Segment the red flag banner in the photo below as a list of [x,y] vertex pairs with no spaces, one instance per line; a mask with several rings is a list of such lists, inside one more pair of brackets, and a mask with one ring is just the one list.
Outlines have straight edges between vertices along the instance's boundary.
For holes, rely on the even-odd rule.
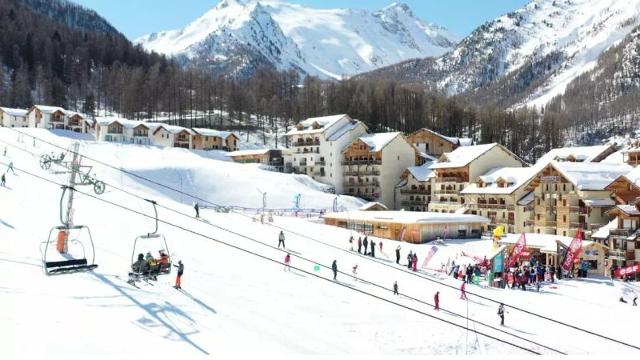
[[620,277],[640,272],[640,265],[634,265],[629,267],[621,268],[615,270],[615,275],[616,277]]
[[438,250],[439,249],[435,246],[432,246],[432,247],[429,251],[422,265],[422,268],[427,268],[427,264]]
[[511,254],[508,259],[507,268],[509,268],[513,267],[520,257],[526,248],[526,240],[525,233],[522,233],[520,237],[516,243],[515,244]]
[[578,257],[582,249],[582,245],[583,235],[582,231],[578,231],[567,250],[565,258],[562,265],[562,269],[567,272],[570,271],[574,262]]

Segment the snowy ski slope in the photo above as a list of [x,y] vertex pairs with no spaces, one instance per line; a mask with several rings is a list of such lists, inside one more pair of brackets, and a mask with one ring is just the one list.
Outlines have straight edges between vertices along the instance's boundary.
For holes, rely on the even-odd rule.
[[[39,248],[50,227],[58,224],[59,185],[28,175],[26,171],[53,182],[62,183],[65,177],[39,169],[38,155],[59,150],[25,136],[18,137],[13,130],[0,128],[0,148],[7,146],[7,157],[0,156],[0,163],[13,162],[18,171],[7,175],[7,188],[0,188],[0,290],[3,308],[0,319],[3,335],[3,354],[10,356],[59,358],[71,356],[131,356],[153,354],[191,356],[288,355],[461,355],[468,354],[488,355],[527,354],[524,350],[501,342],[506,341],[543,354],[554,354],[554,349],[571,354],[625,354],[639,351],[508,308],[505,328],[498,327],[497,304],[470,294],[468,303],[458,298],[460,282],[433,272],[414,274],[383,256],[373,260],[349,251],[348,230],[330,227],[300,219],[276,217],[273,224],[259,224],[241,214],[200,211],[207,222],[192,219],[191,200],[101,165],[94,168],[96,175],[108,184],[102,199],[151,216],[154,210],[144,201],[108,186],[124,187],[137,196],[155,199],[162,206],[176,211],[159,208],[160,229],[167,238],[174,261],[185,261],[184,293],[171,288],[173,276],[162,277],[153,285],[141,285],[139,290],[125,283],[135,237],[153,230],[152,219],[96,199],[90,188],[79,187],[75,204],[75,223],[90,226],[96,244],[98,268],[92,273],[47,277],[41,272]],[[183,189],[198,196],[227,203],[234,197],[245,205],[257,205],[256,183],[272,195],[273,204],[288,204],[294,192],[302,193],[309,205],[330,207],[333,197],[287,176],[200,157],[178,149],[142,148],[85,141],[80,150],[84,154],[180,188],[175,173],[183,174]],[[545,287],[541,293],[480,288],[470,285],[467,290],[640,346],[633,331],[639,310],[617,301],[621,294],[639,290],[631,285],[588,279],[581,281],[563,281],[557,288]],[[459,255],[462,250],[481,256],[491,252],[490,242],[479,240],[467,242],[452,241],[440,247],[431,264],[435,266],[457,256],[457,263],[471,260]],[[283,271],[284,252],[275,248],[280,227],[286,229],[286,245],[292,256],[293,272]],[[65,146],[71,141],[40,130],[20,130]],[[402,245],[403,257],[410,248],[423,258],[431,245]],[[341,272],[335,284],[328,267],[335,258]],[[431,305],[435,291],[440,291],[442,311],[436,313]],[[397,242],[384,240],[384,252],[391,257]],[[398,280],[401,296],[395,298],[389,289]],[[245,182],[231,180],[244,171],[250,178]],[[357,263],[359,281],[347,277]],[[355,208],[359,202],[344,203],[344,207]],[[467,310],[471,321],[465,331]],[[461,326],[456,328],[433,317]],[[503,341],[476,334],[475,330]],[[244,193],[234,187],[247,187]]]

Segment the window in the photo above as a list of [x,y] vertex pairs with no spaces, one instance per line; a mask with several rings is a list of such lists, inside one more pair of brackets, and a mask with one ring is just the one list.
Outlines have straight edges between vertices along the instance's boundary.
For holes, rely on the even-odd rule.
[[567,218],[566,215],[563,215],[562,219],[564,220],[562,221],[566,223],[567,222]]

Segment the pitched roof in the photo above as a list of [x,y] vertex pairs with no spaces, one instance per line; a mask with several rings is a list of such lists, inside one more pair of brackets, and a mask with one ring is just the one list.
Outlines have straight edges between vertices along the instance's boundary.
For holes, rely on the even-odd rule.
[[386,133],[378,133],[363,135],[357,139],[361,141],[368,145],[369,151],[373,152],[377,152],[381,150],[393,140],[402,134],[399,132],[388,132]]
[[0,107],[0,110],[5,113],[11,116],[18,116],[23,117],[27,115],[28,111],[29,110],[22,109],[10,108],[4,107]]
[[339,115],[335,115],[320,117],[309,118],[305,120],[301,121],[287,133],[287,135],[320,133],[324,131],[345,117],[351,120],[349,116],[345,114],[341,114]]
[[422,128],[414,132],[413,134],[423,131],[429,132],[430,133],[446,141],[455,145],[464,146],[468,146],[472,145],[473,140],[470,138],[462,138],[446,136],[430,129],[426,128]]
[[430,178],[435,177],[435,173],[430,167],[432,164],[432,162],[428,162],[420,166],[416,166],[408,167],[407,169],[416,180],[420,182],[425,182]]
[[192,135],[194,134],[194,131],[190,129],[178,126],[165,124],[161,124],[159,127],[158,125],[154,131],[154,134],[160,130],[161,129],[163,129],[168,132],[172,134],[177,134],[182,132],[185,131]]
[[60,107],[51,106],[39,105],[35,105],[32,107],[36,108],[43,113],[50,114],[59,111],[63,113],[65,113],[65,109],[64,109]]
[[[530,167],[504,167],[492,169],[478,178],[484,183],[484,187],[479,187],[475,182],[468,186],[459,193],[464,194],[511,194],[532,179],[537,173],[537,169]],[[501,180],[507,183],[507,187],[498,187],[498,180]]]
[[245,156],[258,155],[263,155],[269,152],[271,150],[269,149],[255,149],[251,150],[242,150],[230,152],[224,155],[227,157]]
[[118,123],[122,124],[121,120],[126,120],[121,118],[115,117],[96,117],[96,121],[98,125],[103,126],[107,126],[114,122],[118,122]]
[[226,140],[227,138],[231,136],[236,136],[234,137],[239,138],[239,136],[232,132],[205,128],[192,128],[192,130],[201,135],[206,136],[218,137]]
[[328,141],[335,141],[345,134],[359,126],[363,126],[366,130],[367,127],[362,122],[355,120],[353,120],[338,128],[330,135],[327,138]]
[[459,147],[453,151],[442,155],[439,162],[432,164],[431,169],[450,168],[456,168],[463,167],[467,165],[496,146],[500,146],[496,143],[487,144]]
[[550,164],[568,180],[572,183],[580,190],[603,190],[620,176],[627,174],[634,168],[625,164],[614,164],[582,162],[562,162],[552,161]]
[[594,162],[602,160],[602,157],[613,151],[612,145],[600,145],[596,146],[566,147],[553,149],[541,157],[535,164],[543,166],[554,160],[560,162],[564,161],[589,162]]

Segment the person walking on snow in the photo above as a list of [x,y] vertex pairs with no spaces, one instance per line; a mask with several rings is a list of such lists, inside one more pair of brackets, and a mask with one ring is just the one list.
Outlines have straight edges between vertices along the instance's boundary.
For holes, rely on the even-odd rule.
[[362,246],[363,244],[362,245],[362,240],[360,236],[358,239],[358,252],[361,253]]
[[371,246],[371,257],[375,257],[375,242],[373,240],[370,242]]
[[289,253],[287,253],[284,260],[285,267],[284,268],[285,271],[291,271],[290,264],[291,258]]
[[633,300],[633,306],[637,306],[637,302],[638,296],[636,295]]
[[6,183],[6,177],[4,173],[3,173],[0,180],[0,186],[5,187]]
[[364,250],[364,254],[367,255],[367,251],[369,243],[368,240],[367,236],[365,236],[363,242]]
[[354,239],[353,236],[350,236],[349,241],[350,247],[350,251],[353,251],[353,243]]
[[396,256],[396,264],[399,264],[400,256],[400,252],[401,248],[399,244],[395,250]]
[[338,271],[337,262],[338,261],[334,260],[331,267],[332,269],[333,274],[334,278],[332,279],[337,280],[337,273]]
[[285,247],[285,236],[282,230],[281,230],[279,234],[279,235],[278,247],[279,249],[281,244],[284,250]]
[[437,311],[439,311],[439,292],[438,290],[434,296],[434,301],[435,307],[433,308]]
[[398,290],[398,285],[396,280],[393,285],[393,294],[395,295],[399,295]]
[[200,218],[199,211],[199,204],[196,202],[194,206],[194,208],[196,215],[195,217],[198,218]]
[[173,266],[178,268],[178,269],[174,287],[177,289],[181,289],[181,278],[183,274],[184,270],[184,266],[181,260],[180,262],[179,260],[178,265],[175,265]]
[[417,253],[414,253],[412,259],[412,269],[414,272],[417,271],[417,264],[418,260]]
[[355,279],[356,281],[355,276],[357,276],[357,272],[358,266],[357,264],[354,264],[352,268],[352,274],[354,277],[354,281]]
[[499,306],[498,311],[498,313],[497,313],[501,319],[501,321],[500,325],[503,326],[504,326],[504,320],[505,312],[504,305],[502,302]]
[[10,170],[13,174],[15,174],[14,165],[13,167],[13,162],[11,161],[8,165],[7,174]]
[[383,248],[383,244],[382,240],[380,240],[379,245],[379,250],[382,255]]
[[407,262],[408,260],[407,268],[410,269],[411,269],[412,262],[413,256],[411,249],[409,253],[407,256]]
[[461,295],[460,299],[467,300],[467,298],[465,288],[465,284],[466,286],[465,282],[463,282],[460,289],[461,291]]

